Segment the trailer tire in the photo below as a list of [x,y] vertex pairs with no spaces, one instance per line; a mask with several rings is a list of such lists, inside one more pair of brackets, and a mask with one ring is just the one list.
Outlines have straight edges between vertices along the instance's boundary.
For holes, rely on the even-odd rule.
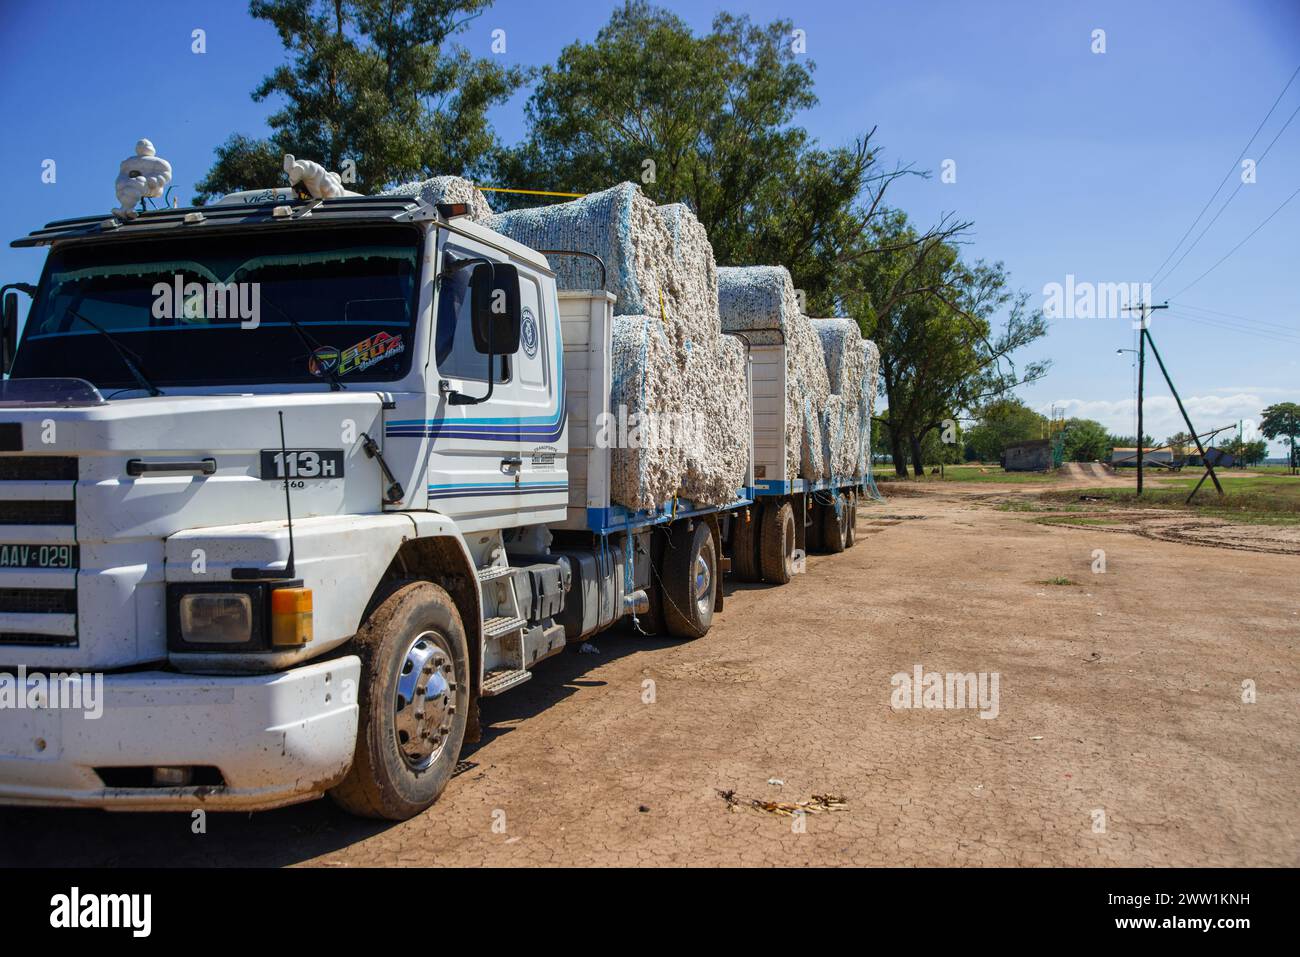
[[746,521],[738,512],[733,519],[734,525],[731,538],[732,573],[738,581],[753,582],[761,580],[759,561],[759,550],[762,510],[762,504],[755,502],[748,510],[750,520]]
[[681,522],[675,527],[664,557],[662,576],[663,590],[663,617],[669,633],[675,637],[691,639],[702,637],[710,628],[715,604],[719,564],[711,527],[703,521],[695,523]]
[[793,575],[796,534],[794,510],[790,502],[785,500],[778,508],[764,507],[760,553],[760,564],[763,581],[773,584],[786,584]]
[[442,587],[426,581],[402,580],[391,585],[386,596],[379,600],[352,642],[362,664],[358,693],[359,727],[353,763],[345,778],[328,793],[344,811],[365,817],[404,821],[422,812],[437,800],[451,777],[458,760],[469,714],[471,685],[468,647],[461,617],[451,597]]
[[846,496],[841,492],[835,491],[832,504],[819,505],[821,521],[822,550],[831,554],[841,553],[847,547],[848,525],[850,518]]

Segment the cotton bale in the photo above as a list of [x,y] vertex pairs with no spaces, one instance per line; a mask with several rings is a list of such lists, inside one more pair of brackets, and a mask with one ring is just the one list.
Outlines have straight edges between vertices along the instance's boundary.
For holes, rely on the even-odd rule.
[[723,331],[743,334],[754,343],[784,343],[786,348],[785,390],[786,394],[786,429],[785,444],[788,476],[818,479],[828,477],[821,424],[830,392],[826,364],[820,341],[809,319],[801,314],[789,272],[782,266],[719,267],[719,303]]
[[611,418],[597,432],[595,442],[611,449],[611,500],[635,510],[656,508],[678,493],[686,467],[686,444],[678,434],[690,424],[684,422],[687,403],[683,379],[675,361],[675,351],[659,319],[645,316],[617,317],[613,323],[611,359],[612,367]]
[[385,196],[401,196],[418,198],[433,206],[443,203],[468,203],[473,221],[484,221],[492,215],[492,210],[481,190],[468,180],[455,176],[438,176],[423,180],[400,185],[381,192]]

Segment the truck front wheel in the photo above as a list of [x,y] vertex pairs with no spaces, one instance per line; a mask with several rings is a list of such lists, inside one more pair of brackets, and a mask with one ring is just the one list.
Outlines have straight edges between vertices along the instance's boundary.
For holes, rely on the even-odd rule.
[[663,611],[665,623],[670,634],[680,638],[697,638],[703,636],[711,625],[718,583],[718,562],[711,527],[705,522],[697,522],[692,530],[689,522],[682,522],[675,527],[663,561]]
[[457,763],[466,728],[470,698],[469,658],[464,628],[457,608],[444,588],[425,581],[398,581],[367,619],[353,642],[362,664],[358,694],[359,718],[358,738],[352,767],[343,781],[330,791],[331,797],[346,811],[360,816],[398,820],[410,818],[431,806],[445,788]]

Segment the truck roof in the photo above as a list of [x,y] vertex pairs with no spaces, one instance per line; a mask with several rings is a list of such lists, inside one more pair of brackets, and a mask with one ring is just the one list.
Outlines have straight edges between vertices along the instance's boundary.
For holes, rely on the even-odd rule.
[[[205,206],[151,210],[125,222],[112,216],[95,215],[54,221],[10,243],[11,247],[35,247],[70,241],[104,240],[151,237],[201,228],[205,231],[254,228],[277,228],[288,222],[316,225],[372,222],[417,223],[440,219],[437,209],[415,197],[378,195],[285,201],[274,199],[258,203],[220,204]],[[544,256],[526,246],[466,218],[457,218],[447,222],[448,227],[481,240],[549,272],[549,266]]]

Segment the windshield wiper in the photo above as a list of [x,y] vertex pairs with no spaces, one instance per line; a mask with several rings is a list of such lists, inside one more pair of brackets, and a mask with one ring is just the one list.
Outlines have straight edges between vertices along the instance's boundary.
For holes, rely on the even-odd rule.
[[[90,320],[73,309],[69,308],[68,313],[85,323],[106,338],[119,356],[138,386],[152,396],[162,396],[163,394],[143,373],[137,365],[129,356],[130,351],[119,342],[115,337],[102,327]],[[139,359],[138,354],[131,353]]]
[[[286,319],[302,340],[306,346],[314,352],[323,348],[322,344],[308,333],[301,323],[280,306],[262,294],[259,301],[269,304]],[[347,390],[335,371],[321,363],[321,368],[330,381],[331,391]]]

